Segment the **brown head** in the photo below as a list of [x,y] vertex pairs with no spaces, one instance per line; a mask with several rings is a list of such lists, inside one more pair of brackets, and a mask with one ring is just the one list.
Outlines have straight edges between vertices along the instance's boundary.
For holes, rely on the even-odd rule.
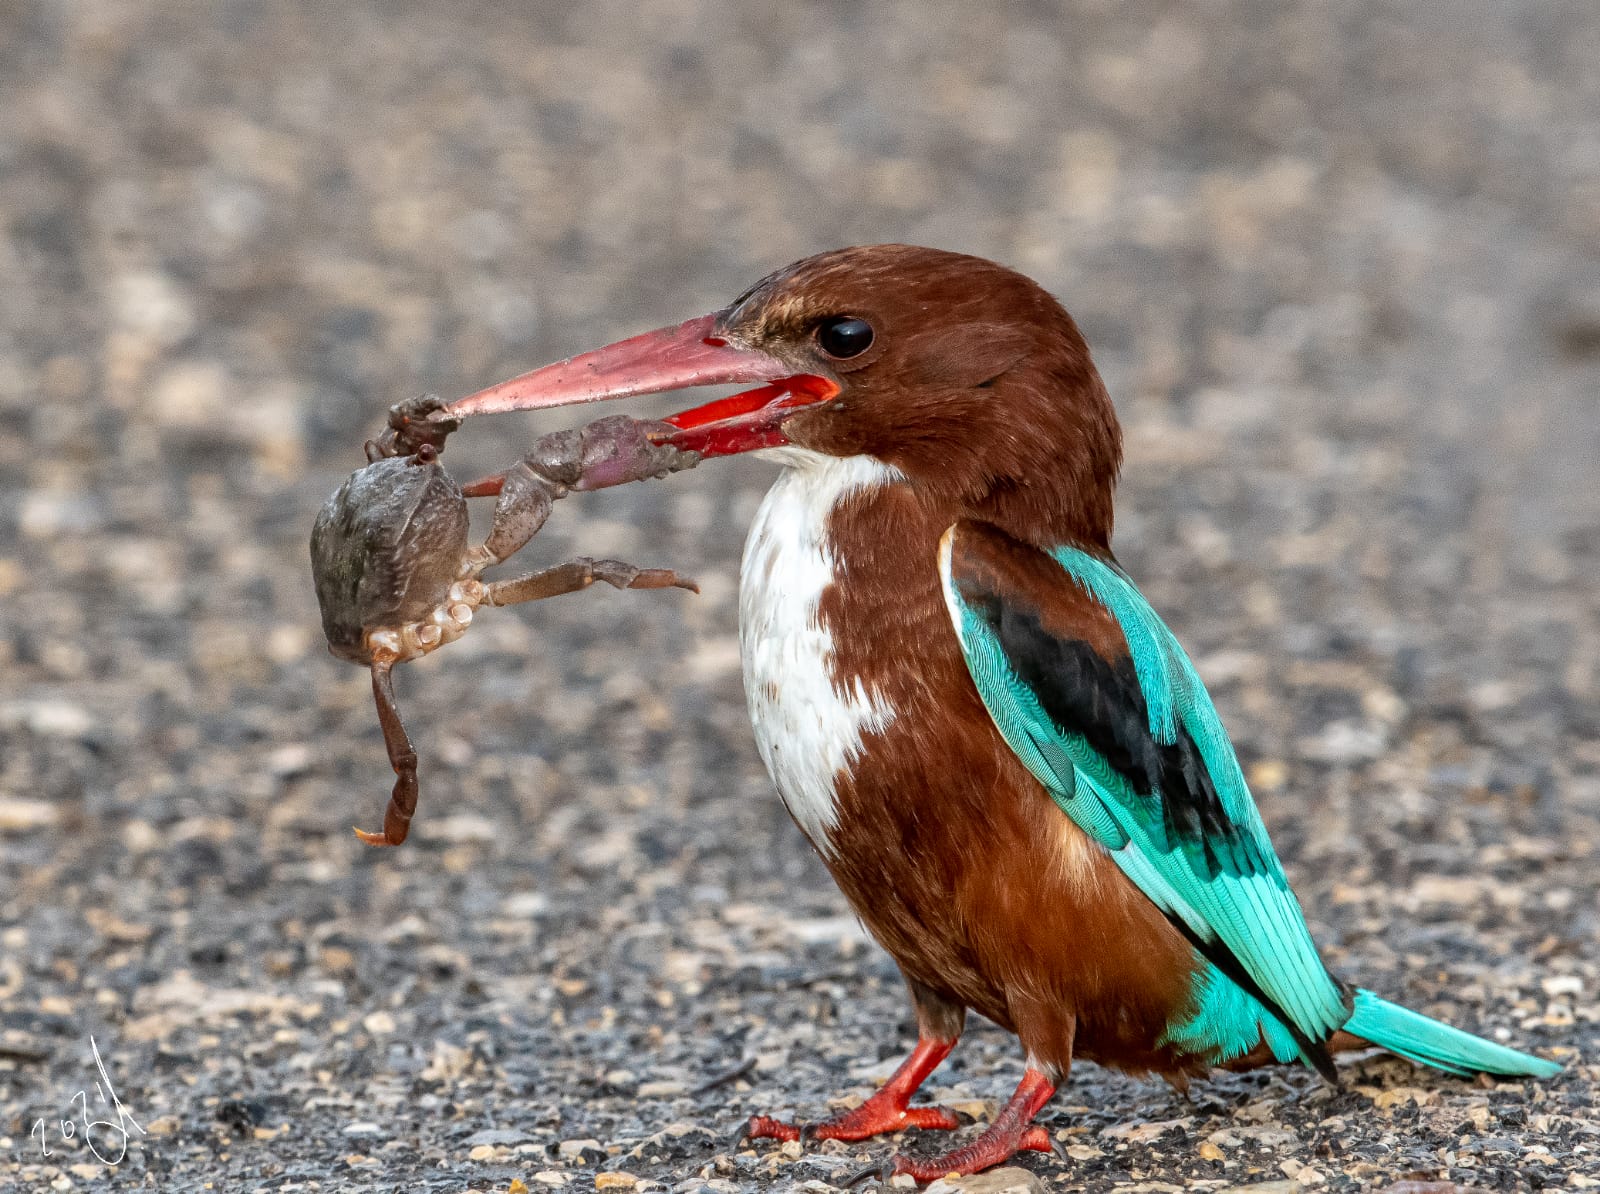
[[1025,539],[1105,547],[1111,533],[1113,492],[1122,449],[1115,413],[1082,336],[1066,311],[1037,284],[1012,270],[979,258],[913,246],[877,244],[815,255],[768,276],[721,311],[552,365],[451,404],[451,415],[561,405],[721,383],[756,381],[766,385],[674,416],[683,445],[718,455],[789,444],[834,456],[870,455],[898,469],[930,497],[957,513],[986,518]]

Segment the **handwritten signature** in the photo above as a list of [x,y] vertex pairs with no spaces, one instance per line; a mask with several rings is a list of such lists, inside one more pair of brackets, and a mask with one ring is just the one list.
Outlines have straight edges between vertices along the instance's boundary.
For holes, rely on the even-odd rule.
[[[95,1157],[106,1165],[117,1165],[125,1159],[133,1132],[144,1137],[145,1131],[123,1104],[114,1089],[92,1034],[89,1039],[99,1078],[95,1083],[101,1105],[110,1108],[116,1119],[90,1119],[90,1101],[85,1090],[77,1091],[68,1102],[78,1103],[78,1116],[57,1120],[57,1130],[63,1144],[80,1138]],[[43,1157],[53,1156],[48,1146],[47,1120],[43,1116],[35,1121],[29,1136],[38,1136]],[[94,1134],[97,1129],[101,1131],[101,1141],[97,1142]],[[108,1151],[100,1151],[102,1142]]]

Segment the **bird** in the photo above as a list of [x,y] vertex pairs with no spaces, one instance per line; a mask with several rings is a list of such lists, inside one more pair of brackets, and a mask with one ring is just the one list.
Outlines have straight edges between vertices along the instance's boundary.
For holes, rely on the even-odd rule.
[[1120,423],[1081,331],[1059,302],[1029,277],[981,257],[889,243],[824,252],[769,274],[722,309],[528,372],[450,404],[453,417],[566,405],[728,383],[760,384],[669,417],[667,435],[710,458],[756,451],[784,466],[753,519],[741,563],[739,607],[742,672],[757,748],[782,801],[866,928],[902,971],[918,1031],[915,1049],[880,1089],[854,1108],[805,1127],[758,1115],[745,1126],[748,1138],[861,1140],[910,1128],[955,1129],[954,1114],[910,1099],[955,1046],[972,1011],[1016,1035],[1025,1059],[1017,1089],[977,1138],[932,1158],[896,1154],[884,1171],[924,1181],[991,1168],[1024,1150],[1051,1151],[1050,1134],[1034,1122],[1078,1058],[1184,1085],[1214,1069],[1300,1062],[1337,1084],[1335,1053],[1376,1047],[1450,1074],[1551,1077],[1561,1066],[1448,1026],[1333,976],[1319,954],[1215,706],[1187,653],[1112,553],[1115,489],[1123,459]]

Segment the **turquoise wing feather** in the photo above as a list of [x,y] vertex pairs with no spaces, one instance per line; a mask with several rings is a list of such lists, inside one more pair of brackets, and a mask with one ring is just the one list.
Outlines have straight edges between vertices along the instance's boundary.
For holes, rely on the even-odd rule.
[[941,544],[940,565],[947,605],[975,686],[1008,744],[1068,816],[1107,850],[1114,861],[1213,964],[1201,971],[1191,1019],[1172,1026],[1168,1037],[1219,1057],[1244,1052],[1264,1035],[1278,1057],[1300,1056],[1331,1075],[1331,1062],[1321,1044],[1351,1017],[1351,996],[1327,973],[1263,825],[1226,732],[1186,653],[1127,576],[1113,563],[1066,546],[1048,553],[1066,584],[1111,614],[1126,641],[1126,659],[1105,659],[1085,641],[1049,632],[1025,594],[998,592],[996,578],[979,569],[951,572],[957,524]]

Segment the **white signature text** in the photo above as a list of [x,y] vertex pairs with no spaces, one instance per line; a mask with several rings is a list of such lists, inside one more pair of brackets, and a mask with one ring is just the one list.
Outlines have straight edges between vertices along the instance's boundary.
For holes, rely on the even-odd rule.
[[[125,1159],[133,1133],[143,1136],[145,1132],[117,1096],[92,1034],[89,1042],[99,1077],[95,1083],[100,1106],[108,1109],[113,1118],[91,1119],[90,1101],[86,1090],[77,1091],[68,1102],[78,1104],[78,1114],[56,1121],[56,1130],[63,1145],[80,1138],[98,1160],[107,1165],[118,1165]],[[43,1157],[53,1156],[48,1144],[49,1126],[42,1116],[34,1122],[30,1136],[37,1136]]]

